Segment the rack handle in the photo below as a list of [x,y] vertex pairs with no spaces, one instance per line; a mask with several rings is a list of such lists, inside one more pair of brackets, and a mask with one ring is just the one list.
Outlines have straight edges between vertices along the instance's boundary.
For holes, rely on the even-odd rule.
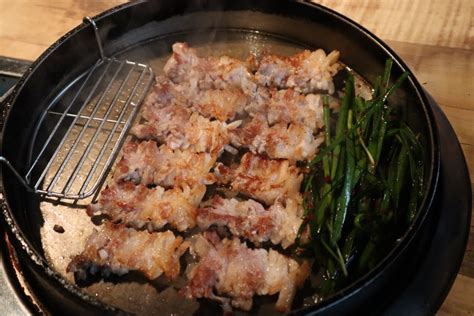
[[104,50],[103,49],[102,40],[101,40],[98,28],[95,22],[91,17],[87,16],[83,18],[83,21],[84,23],[89,22],[93,27],[96,39],[96,40],[99,50],[100,55],[102,60],[106,59],[105,58]]
[[0,156],[0,162],[3,162],[4,166],[5,165],[12,171],[15,176],[26,189],[31,192],[36,192],[29,184],[19,173],[13,166],[9,161],[9,160],[2,156]]

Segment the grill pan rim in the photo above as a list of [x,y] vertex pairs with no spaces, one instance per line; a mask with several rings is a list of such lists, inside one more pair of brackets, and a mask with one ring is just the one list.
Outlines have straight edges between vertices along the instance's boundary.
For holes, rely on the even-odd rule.
[[[340,298],[355,294],[360,286],[369,283],[377,275],[383,272],[386,262],[395,260],[408,245],[428,215],[435,193],[438,182],[439,164],[439,153],[438,134],[434,122],[434,117],[426,96],[419,83],[403,61],[384,43],[374,35],[355,22],[325,7],[304,1],[292,1],[321,11],[336,18],[361,32],[380,48],[384,50],[402,69],[410,71],[410,81],[423,105],[424,111],[428,119],[427,124],[430,131],[429,140],[431,144],[432,165],[428,188],[425,194],[425,199],[416,219],[403,237],[403,241],[392,250],[374,269],[347,288],[340,291],[327,300],[308,309],[300,310],[305,312],[320,308],[324,308],[336,303]],[[83,293],[77,286],[71,284],[51,268],[47,262],[40,256],[30,244],[12,214],[8,197],[4,195],[5,203],[2,212],[9,229],[9,233],[13,235],[21,248],[35,264],[41,267],[48,275],[61,283],[67,290],[98,307],[110,310],[109,306]],[[23,87],[27,84],[30,76],[40,64],[64,42],[88,26],[83,23],[64,35],[37,59],[23,76],[9,98],[4,102],[8,107],[13,106]],[[108,10],[93,18],[99,20],[121,10],[125,10],[145,1],[141,1],[137,3],[128,3]]]

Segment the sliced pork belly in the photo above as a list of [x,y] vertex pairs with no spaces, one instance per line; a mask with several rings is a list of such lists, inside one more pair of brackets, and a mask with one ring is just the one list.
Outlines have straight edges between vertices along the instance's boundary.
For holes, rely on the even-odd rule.
[[198,57],[195,49],[191,48],[185,43],[175,43],[172,47],[173,53],[171,57],[167,62],[164,68],[164,72],[173,82],[178,83],[186,82],[190,84],[191,88],[197,87],[202,90],[237,88],[241,90],[247,95],[252,95],[255,91],[257,87],[252,74],[249,70],[247,64],[243,61],[225,56],[217,57]]
[[252,116],[260,115],[264,115],[270,125],[281,123],[295,123],[304,125],[314,131],[324,126],[323,117],[323,108],[322,99],[319,94],[309,94],[305,95],[298,92],[294,89],[278,90],[270,89],[267,95],[263,94],[260,101],[251,103],[246,107],[246,111]]
[[152,184],[154,183],[154,174],[156,161],[160,155],[158,145],[153,141],[147,141],[139,143],[133,141],[129,141],[124,146],[122,150],[123,155],[121,159],[115,167],[114,178],[117,182],[122,181],[131,181],[135,183]]
[[148,113],[152,115],[157,109],[175,104],[182,105],[186,105],[188,101],[188,98],[196,93],[197,89],[192,90],[188,85],[182,85],[182,86],[174,84],[170,79],[165,76],[156,76],[154,86],[150,90],[144,102],[142,109],[142,115],[148,119],[147,115]]
[[209,153],[213,156],[218,156],[222,151],[225,145],[229,144],[228,128],[227,124],[217,120],[212,121],[196,113],[194,113],[187,124],[185,125],[184,138],[175,140],[173,145],[183,149],[189,148],[195,152],[205,152]]
[[202,184],[210,184],[214,183],[214,175],[208,171],[213,167],[216,157],[208,153],[195,153],[190,150],[173,150],[169,147],[165,145],[158,147],[156,141],[145,141],[138,143],[134,141],[130,141],[124,146],[122,159],[118,162],[115,169],[114,178],[116,182],[125,181],[131,181],[136,184],[140,183],[145,185],[154,184],[166,187],[179,186],[194,186]]
[[241,127],[233,130],[230,133],[231,144],[237,147],[244,147],[249,148],[254,154],[266,154],[273,159],[286,159],[293,162],[298,161],[309,160],[314,157],[319,146],[324,140],[322,135],[314,136],[312,130],[308,127],[302,124],[294,123],[290,124],[282,123],[276,124],[270,127],[265,119],[262,115],[258,115],[249,122]]
[[[303,208],[301,204],[301,200],[299,199],[286,198],[286,199],[281,198],[276,200],[276,202],[268,209],[272,214],[275,227],[278,227],[272,232],[270,240],[274,244],[280,244],[284,249],[294,244],[300,227],[303,220]],[[306,241],[308,237],[308,231],[303,231],[301,238],[302,241]]]
[[191,106],[193,110],[208,118],[214,118],[223,122],[232,120],[239,114],[244,113],[244,109],[250,101],[249,97],[243,94],[240,90],[234,89],[221,90],[217,89],[213,89],[209,90],[204,90],[198,93],[191,101]]
[[[228,124],[217,120],[212,121],[196,113],[194,113],[185,120],[183,118],[164,115],[159,119],[134,126],[130,132],[139,139],[154,139],[161,143],[165,144],[172,149],[190,150],[197,153],[205,152],[217,157],[223,150],[224,146],[229,143]],[[230,125],[231,128],[241,123],[239,122]],[[165,110],[170,107],[166,107],[159,110]]]
[[272,205],[278,197],[287,197],[296,199],[300,199],[300,187],[303,176],[300,172],[299,168],[290,164],[288,160],[272,160],[267,157],[250,153],[247,153],[242,156],[241,161],[239,166],[235,168],[230,168],[221,163],[217,164],[214,170],[218,182],[224,184],[230,184],[232,191],[241,193],[257,200],[264,202],[268,205]]
[[223,121],[233,120],[236,115],[244,113],[244,109],[252,98],[240,89],[235,87],[231,87],[227,89],[201,89],[185,81],[176,83],[165,77],[159,75],[156,79],[157,82],[144,103],[142,113],[142,117],[149,121],[155,121],[161,119],[163,114],[160,109],[174,106],[186,108],[190,111],[195,111],[208,118],[214,118]]
[[303,285],[310,272],[309,264],[305,262],[301,264],[290,258],[282,255],[273,250],[257,249],[249,249],[245,243],[241,243],[238,238],[220,240],[216,234],[210,233],[195,236],[191,242],[191,253],[200,258],[199,262],[193,267],[187,271],[188,282],[187,286],[181,289],[181,293],[189,297],[200,298],[204,297],[220,301],[224,305],[224,309],[229,309],[229,305],[249,311],[252,307],[254,295],[271,295],[279,293],[276,305],[277,310],[285,312],[290,310],[296,290]]
[[206,229],[213,225],[223,226],[227,227],[234,236],[241,236],[257,244],[263,242],[270,241],[275,244],[281,244],[283,248],[286,248],[294,243],[299,228],[302,222],[300,215],[301,211],[297,202],[291,199],[283,200],[285,199],[277,200],[270,208],[265,209],[263,205],[258,202],[251,199],[243,201],[235,199],[225,199],[219,196],[214,196],[211,200],[204,202],[202,207],[197,209],[197,223],[201,229]]
[[304,93],[311,93],[323,90],[333,94],[335,89],[332,78],[341,67],[338,61],[339,55],[339,51],[333,51],[327,55],[323,50],[319,49],[312,52],[307,50],[289,57],[285,57],[273,55],[267,55],[262,58],[255,76],[256,80],[260,85],[282,89],[294,88],[296,91]]
[[74,257],[68,266],[66,271],[75,273],[77,279],[85,279],[89,273],[94,274],[100,271],[105,277],[112,273],[120,275],[124,274],[131,270],[142,272],[148,278],[152,280],[157,278],[163,274],[170,279],[176,278],[180,271],[180,264],[179,259],[187,249],[188,245],[181,237],[175,237],[171,231],[156,233],[150,233],[146,231],[137,231],[133,229],[127,228],[122,225],[115,225],[108,223],[101,226],[100,230],[95,230],[88,238],[86,244],[82,253]]
[[156,140],[160,143],[170,143],[169,138],[178,137],[184,134],[183,127],[189,122],[191,115],[190,109],[184,106],[177,104],[173,104],[163,107],[158,107],[152,110],[149,107],[144,109],[142,116],[145,121],[141,124],[134,125],[131,129],[130,133],[140,139],[152,139]]
[[125,224],[140,228],[145,225],[151,230],[159,229],[168,224],[175,228],[179,231],[183,231],[196,225],[196,209],[205,193],[206,189],[205,185],[199,185],[195,187],[176,187],[166,190],[161,187],[148,188],[142,184],[136,185],[130,182],[120,182],[122,183],[113,184],[102,191],[97,204],[91,204],[88,208],[89,215],[105,214],[114,222],[120,221]]

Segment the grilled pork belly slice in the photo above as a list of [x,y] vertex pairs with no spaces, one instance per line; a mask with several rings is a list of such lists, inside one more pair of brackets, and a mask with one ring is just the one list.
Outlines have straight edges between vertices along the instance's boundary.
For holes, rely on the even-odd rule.
[[[225,145],[229,144],[228,128],[232,129],[240,124],[240,121],[229,124],[216,120],[212,121],[196,113],[189,116],[185,120],[181,118],[174,119],[172,115],[170,116],[162,115],[160,119],[142,124],[136,125],[131,129],[131,133],[139,139],[154,139],[161,143],[165,144],[172,149],[190,150],[197,153],[209,153],[213,156],[218,157],[223,150]],[[160,110],[167,109],[167,107]]]
[[180,148],[186,149],[188,147],[197,152],[207,152],[214,156],[218,156],[222,151],[225,145],[229,144],[229,138],[227,128],[229,128],[227,124],[217,120],[212,121],[194,112],[189,121],[185,126],[185,135],[184,139],[179,139],[175,140],[175,143],[181,143]]
[[218,89],[204,90],[197,94],[195,98],[192,99],[191,104],[193,110],[206,117],[213,118],[224,122],[234,120],[237,114],[244,114],[244,109],[250,101],[250,98],[237,89],[233,88],[231,89],[222,90]]
[[199,57],[195,49],[191,48],[185,43],[175,43],[172,47],[173,53],[164,68],[165,74],[175,83],[188,83],[192,88],[196,87],[201,90],[238,88],[247,95],[252,95],[255,91],[257,87],[254,77],[250,71],[246,62],[226,56],[216,57]]
[[149,188],[142,184],[136,185],[130,182],[120,182],[109,186],[102,191],[97,204],[92,204],[88,206],[88,214],[92,215],[103,214],[108,216],[112,221],[117,222],[119,221],[125,224],[140,228],[146,225],[149,230],[154,230],[159,229],[168,224],[175,228],[179,231],[183,231],[196,225],[196,209],[203,197],[206,191],[206,187],[202,185],[191,187],[186,186],[182,188],[176,187],[166,190],[159,186],[153,188]]
[[255,199],[263,202],[268,205],[272,205],[278,197],[291,198],[298,200],[301,198],[299,192],[303,176],[300,172],[299,168],[293,165],[287,160],[272,160],[265,156],[247,153],[242,156],[239,166],[230,168],[221,163],[217,163],[214,172],[219,183],[224,184],[230,184],[232,191],[241,193]]
[[309,160],[314,157],[319,146],[324,140],[323,135],[314,136],[312,130],[308,127],[302,124],[296,123],[289,124],[281,123],[269,126],[266,119],[261,115],[256,116],[248,123],[239,128],[235,129],[230,132],[230,137],[232,145],[239,147],[248,147],[252,153],[259,154],[266,154],[273,159],[286,159],[292,162],[298,161]]
[[279,293],[276,309],[283,312],[289,311],[297,289],[303,285],[310,272],[310,265],[306,262],[300,263],[273,250],[257,249],[249,249],[245,243],[241,243],[238,238],[220,240],[215,233],[205,233],[201,235],[195,235],[191,241],[191,253],[200,258],[197,264],[187,271],[188,283],[180,292],[188,297],[208,298],[220,301],[224,305],[224,309],[229,309],[229,305],[249,311],[252,307],[254,295],[271,295]]
[[250,116],[263,115],[267,120],[269,125],[273,125],[279,123],[295,123],[305,125],[314,132],[319,128],[324,127],[323,116],[323,105],[321,95],[317,94],[309,94],[305,95],[298,92],[294,89],[279,90],[271,89],[265,92],[265,90],[259,89],[262,93],[260,100],[248,104],[245,109]]
[[147,278],[152,280],[157,278],[163,274],[168,278],[173,279],[177,277],[180,271],[180,264],[179,259],[184,253],[188,247],[188,243],[183,241],[182,237],[177,237],[170,231],[155,233],[150,233],[146,231],[137,231],[123,226],[107,223],[101,226],[100,230],[95,230],[87,239],[86,244],[82,253],[74,257],[67,267],[67,271],[75,273],[77,279],[86,279],[88,274],[95,274],[100,271],[105,278],[111,273],[121,275],[126,273],[131,270],[138,271],[144,274]]
[[291,199],[278,199],[270,208],[265,209],[263,205],[258,202],[251,199],[243,201],[235,199],[225,199],[219,196],[215,196],[208,201],[204,202],[202,207],[197,209],[197,224],[202,229],[206,229],[213,225],[223,226],[227,227],[234,236],[241,236],[257,244],[263,242],[270,241],[274,244],[281,244],[282,248],[286,248],[294,243],[299,228],[302,222],[301,211],[298,203]]
[[236,115],[245,113],[244,109],[250,101],[251,97],[247,95],[240,89],[235,87],[231,87],[226,89],[202,89],[187,82],[176,83],[165,77],[159,76],[155,78],[157,82],[144,103],[142,113],[142,117],[149,121],[155,121],[161,119],[163,114],[160,109],[174,106],[188,109],[197,112],[206,117],[213,118],[223,121],[233,120]]
[[190,89],[189,85],[175,85],[170,79],[165,76],[160,75],[155,77],[155,84],[150,90],[147,96],[144,101],[142,109],[142,114],[146,119],[150,119],[146,116],[150,113],[152,118],[156,110],[160,108],[166,107],[172,105],[187,105],[189,96],[193,95],[196,91]]
[[288,57],[269,55],[264,56],[260,62],[255,77],[257,81],[260,85],[282,89],[294,88],[296,91],[304,93],[312,93],[322,90],[327,91],[331,94],[335,91],[333,77],[342,66],[338,63],[339,51],[333,51],[328,55],[321,49],[312,52],[308,50],[302,52]]
[[207,153],[195,153],[188,149],[184,150],[178,149],[174,150],[165,145],[158,147],[156,141],[145,141],[138,143],[134,141],[130,141],[124,145],[123,156],[116,166],[114,176],[115,182],[127,181],[131,181],[136,184],[140,183],[145,185],[154,184],[166,187],[181,186],[183,187],[188,186],[192,187],[203,184],[210,184],[214,183],[214,178],[213,174],[209,172],[215,162],[217,157]]
[[145,107],[142,113],[142,118],[144,119],[144,123],[135,125],[132,127],[130,133],[140,139],[154,139],[161,143],[165,143],[171,137],[178,135],[178,136],[183,134],[183,127],[188,123],[192,113],[189,108],[179,104],[172,104],[164,107],[158,107],[151,109],[149,107]]

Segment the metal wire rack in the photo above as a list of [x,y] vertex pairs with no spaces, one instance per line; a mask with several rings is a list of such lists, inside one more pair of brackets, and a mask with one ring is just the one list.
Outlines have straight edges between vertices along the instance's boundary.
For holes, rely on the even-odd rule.
[[41,145],[36,144],[35,157],[26,173],[23,177],[6,158],[0,156],[0,160],[10,169],[26,188],[34,192],[50,197],[73,199],[84,199],[94,194],[104,181],[143,100],[151,86],[154,76],[152,69],[145,64],[105,57],[97,26],[91,18],[85,17],[83,22],[89,22],[94,30],[101,58],[86,72],[72,84],[67,93],[59,96],[48,106],[40,121],[38,131],[47,136],[34,140]]

